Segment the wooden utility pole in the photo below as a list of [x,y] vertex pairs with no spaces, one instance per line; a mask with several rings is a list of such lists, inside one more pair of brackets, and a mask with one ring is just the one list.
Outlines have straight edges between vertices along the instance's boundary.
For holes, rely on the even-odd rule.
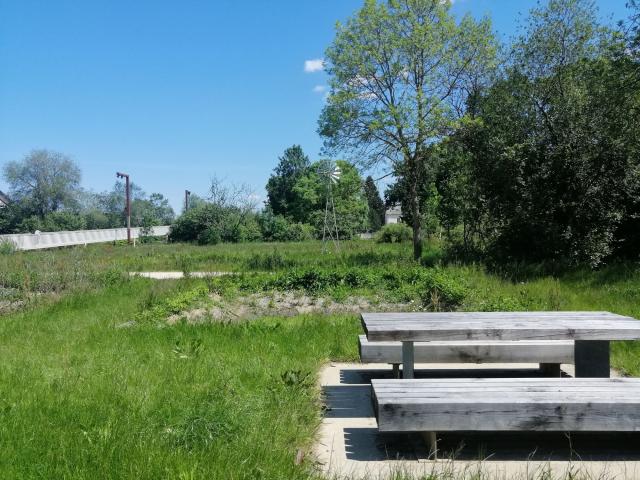
[[131,210],[130,187],[130,178],[128,174],[117,172],[117,178],[125,178],[125,187],[126,203],[125,210],[127,225],[127,241],[130,245],[132,241],[131,234]]
[[191,193],[189,190],[185,190],[185,212],[188,211],[189,207],[189,202]]

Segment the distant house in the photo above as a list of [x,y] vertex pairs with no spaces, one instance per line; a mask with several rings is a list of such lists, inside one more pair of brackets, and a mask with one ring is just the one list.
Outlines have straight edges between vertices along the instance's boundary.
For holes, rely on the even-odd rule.
[[9,205],[9,200],[7,196],[1,191],[0,192],[0,208],[2,208]]
[[385,224],[395,224],[400,223],[402,214],[401,206],[396,204],[388,208],[385,212]]

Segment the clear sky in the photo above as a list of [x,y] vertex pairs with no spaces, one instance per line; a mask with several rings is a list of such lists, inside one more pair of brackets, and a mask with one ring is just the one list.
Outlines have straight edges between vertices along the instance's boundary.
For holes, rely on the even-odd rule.
[[[185,188],[205,195],[211,176],[251,185],[259,196],[264,196],[264,185],[284,148],[299,143],[314,161],[318,156],[322,142],[316,133],[317,118],[324,102],[325,73],[311,72],[319,59],[332,39],[336,20],[345,20],[362,4],[362,0],[88,0],[0,0],[0,165],[22,157],[34,148],[48,148],[73,156],[83,171],[83,187],[96,191],[108,190],[114,183],[116,170],[126,171],[147,192],[160,192],[167,196],[178,211]],[[535,0],[456,0],[453,10],[457,15],[469,11],[476,16],[491,15],[496,32],[507,38],[515,33],[519,17],[535,5]],[[625,0],[598,0],[601,18],[612,21],[626,17]],[[7,188],[0,179],[0,189]]]

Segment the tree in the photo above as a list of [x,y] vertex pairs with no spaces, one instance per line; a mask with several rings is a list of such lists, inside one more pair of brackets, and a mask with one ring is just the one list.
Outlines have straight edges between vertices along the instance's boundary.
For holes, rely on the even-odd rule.
[[47,214],[58,211],[64,208],[72,208],[76,206],[81,176],[80,169],[68,156],[57,152],[46,150],[34,150],[21,161],[13,161],[6,164],[3,169],[3,177],[9,185],[11,198],[20,205],[24,211],[24,215],[36,215],[42,218]]
[[[589,0],[551,0],[546,7],[533,10],[526,30],[514,47],[513,60],[503,77],[479,97],[477,119],[468,119],[461,127],[455,140],[466,150],[464,176],[446,181],[450,187],[460,180],[470,182],[461,189],[475,194],[477,211],[465,217],[475,218],[482,242],[495,259],[502,261],[536,261],[551,260],[573,264],[585,262],[595,267],[619,249],[639,244],[638,225],[640,182],[638,155],[639,122],[628,119],[639,118],[640,96],[637,89],[629,86],[634,66],[630,56],[620,53],[619,36],[601,27],[597,22],[593,2]],[[457,155],[455,148],[449,154]]]
[[372,231],[378,231],[384,223],[385,211],[385,206],[383,201],[372,177],[368,176],[364,183],[364,194],[368,204],[369,217],[369,226]]
[[327,52],[327,71],[331,78],[331,91],[319,122],[319,132],[324,138],[327,151],[343,151],[358,159],[366,167],[382,161],[391,167],[397,177],[405,179],[412,219],[414,258],[421,256],[421,222],[419,190],[424,180],[425,165],[430,161],[429,146],[449,131],[470,89],[467,81],[477,78],[477,72],[485,71],[495,56],[496,49],[489,20],[477,22],[467,15],[457,25],[449,11],[449,0],[367,0],[362,9],[344,25],[338,25],[335,40]]
[[627,34],[628,42],[628,49],[636,63],[640,66],[640,2],[637,0],[629,0],[627,7],[632,10],[628,22]]
[[175,215],[173,210],[168,201],[162,194],[156,193],[152,193],[148,198],[136,199],[132,204],[132,225],[148,227],[162,225],[167,225],[173,222]]
[[[97,194],[94,201],[98,210],[107,217],[110,228],[117,228],[125,226],[126,222],[125,207],[126,200],[125,189],[125,182],[118,180],[110,191],[107,191]],[[132,226],[137,226],[136,221],[137,216],[136,211],[140,201],[146,200],[146,195],[140,186],[132,182],[130,186],[132,213],[131,211]]]
[[[351,238],[356,234],[366,230],[368,221],[368,208],[362,185],[362,180],[357,169],[350,163],[339,159],[336,164],[341,170],[341,175],[339,181],[331,186],[331,193],[334,202],[339,236],[343,238]],[[294,221],[302,223],[308,223],[314,226],[318,235],[321,236],[324,224],[326,202],[329,186],[329,180],[323,172],[331,162],[325,161],[319,161],[311,165],[303,176],[299,178],[294,187],[294,200],[297,207]]]
[[269,179],[266,187],[268,198],[268,204],[275,215],[291,216],[294,206],[294,198],[293,188],[296,182],[305,172],[308,168],[310,164],[309,158],[304,153],[302,149],[299,145],[295,145],[285,150],[283,156],[279,158],[279,162],[273,173]]
[[216,244],[222,242],[236,242],[253,241],[259,239],[261,234],[255,212],[256,204],[255,196],[249,187],[245,185],[237,186],[227,186],[219,179],[214,177],[211,182],[208,201],[192,206],[177,219],[171,226],[170,239],[174,241],[196,241],[201,244]]

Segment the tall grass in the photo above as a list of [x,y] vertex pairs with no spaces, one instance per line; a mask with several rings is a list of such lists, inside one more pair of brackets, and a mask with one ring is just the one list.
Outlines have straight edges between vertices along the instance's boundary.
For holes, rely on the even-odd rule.
[[0,462],[2,478],[127,478],[146,479],[169,478],[308,478],[310,465],[293,465],[297,449],[308,447],[321,414],[314,378],[321,364],[330,359],[354,359],[358,322],[353,318],[300,317],[293,320],[267,319],[255,324],[215,325],[192,327],[184,325],[162,329],[154,327],[116,328],[132,316],[151,286],[148,282],[138,280],[100,292],[72,295],[57,303],[6,317],[0,324]]
[[[54,294],[55,302],[32,302],[32,307],[0,317],[0,477],[5,478],[167,478],[298,479],[313,477],[311,461],[295,466],[296,451],[309,445],[322,412],[315,380],[320,365],[329,360],[356,360],[355,338],[361,329],[356,316],[302,316],[291,319],[267,318],[249,323],[186,325],[144,321],[145,312],[160,316],[185,307],[205,293],[194,280],[159,282],[126,277],[125,272],[140,270],[192,270],[276,271],[260,277],[278,288],[333,288],[333,283],[374,295],[395,278],[413,292],[432,281],[452,283],[456,296],[455,308],[470,310],[606,310],[640,318],[640,273],[634,265],[614,266],[597,272],[576,271],[555,277],[541,275],[517,281],[488,273],[482,265],[442,265],[413,276],[416,268],[408,245],[381,245],[358,241],[342,243],[341,253],[322,253],[322,243],[224,245],[209,247],[152,244],[134,248],[106,245],[41,252],[17,252],[0,256],[0,290],[28,295]],[[640,349],[636,342],[614,343],[612,364],[627,374],[640,376]],[[264,285],[246,281],[247,292]],[[432,254],[428,263],[439,264]]]

